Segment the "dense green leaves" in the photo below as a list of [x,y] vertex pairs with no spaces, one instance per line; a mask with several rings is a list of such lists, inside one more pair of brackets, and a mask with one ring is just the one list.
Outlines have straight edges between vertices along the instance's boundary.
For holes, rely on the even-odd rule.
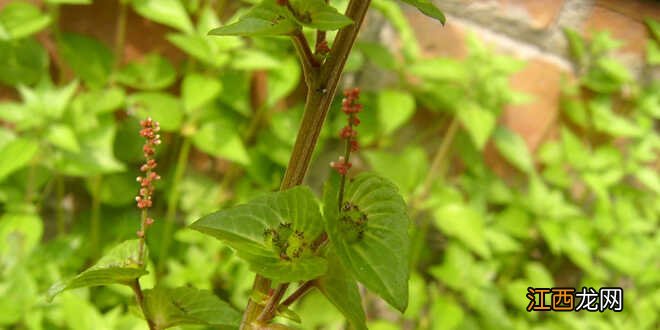
[[52,299],[57,295],[63,291],[82,287],[99,286],[113,284],[121,284],[130,285],[131,281],[136,279],[143,275],[147,274],[144,266],[139,264],[139,239],[125,241],[116,246],[109,251],[94,265],[76,276],[72,279],[65,282],[61,282],[54,285],[48,290],[48,299]]
[[194,135],[192,140],[194,145],[201,150],[211,155],[231,160],[240,164],[248,164],[250,160],[243,142],[235,127],[231,122],[221,119],[216,119],[202,124],[198,131]]
[[224,241],[235,249],[240,257],[246,260],[254,271],[267,277],[279,281],[297,281],[315,278],[325,272],[327,265],[325,260],[312,254],[311,245],[321,234],[323,227],[319,207],[313,194],[308,187],[300,186],[286,191],[267,194],[248,203],[207,215],[192,224],[191,228]]
[[189,113],[200,108],[208,103],[218,96],[222,89],[222,85],[219,81],[207,76],[196,74],[192,74],[185,77],[182,84],[182,98],[184,110]]
[[230,305],[216,297],[212,292],[188,287],[180,287],[175,289],[171,289],[158,286],[156,288],[144,291],[145,305],[145,314],[148,319],[152,321],[156,329],[165,329],[180,325],[206,325],[224,329],[234,329],[238,327],[242,316],[234,309]]
[[338,191],[337,182],[327,182],[324,194],[324,214],[328,234],[343,265],[362,283],[368,288],[379,295],[391,305],[401,311],[405,310],[408,303],[408,272],[409,244],[407,231],[408,223],[405,204],[394,185],[386,179],[370,173],[366,173],[358,176],[347,185],[341,213],[338,208]]
[[470,102],[465,104],[457,110],[457,117],[466,129],[477,149],[482,150],[485,146],[496,125],[496,119],[495,115],[482,107],[478,104]]
[[161,128],[165,131],[175,131],[179,129],[182,123],[183,115],[182,106],[180,100],[170,94],[162,92],[141,92],[132,94],[128,99],[128,103],[135,109],[140,118],[151,117],[160,123]]

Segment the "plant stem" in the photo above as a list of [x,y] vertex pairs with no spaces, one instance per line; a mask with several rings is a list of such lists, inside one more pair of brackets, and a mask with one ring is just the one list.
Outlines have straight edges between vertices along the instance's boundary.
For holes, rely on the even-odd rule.
[[[302,183],[310,164],[311,158],[328,111],[336,92],[343,69],[370,4],[371,0],[351,0],[346,11],[345,15],[353,20],[354,24],[344,28],[339,31],[327,60],[319,69],[310,71],[311,62],[306,63],[306,59],[301,57],[305,74],[308,90],[304,113],[288,166],[281,184],[282,191]],[[246,308],[241,325],[241,329],[250,329],[252,322],[260,315],[262,307],[256,302],[250,299]],[[271,287],[271,281],[264,277],[256,274],[253,290],[265,295]],[[299,54],[306,53],[300,40],[294,37],[294,43]],[[278,297],[272,296],[270,300],[274,300]]]
[[122,63],[124,52],[126,33],[126,28],[127,6],[125,1],[119,1],[119,14],[117,18],[115,37],[115,50],[114,48],[115,57],[114,70],[118,69],[120,64]]
[[57,175],[55,179],[56,199],[57,199],[55,204],[56,210],[56,216],[57,232],[58,236],[63,236],[66,232],[66,224],[64,210],[62,203],[64,198],[65,192],[64,178],[60,175]]
[[[437,177],[444,175],[444,170],[449,158],[449,152],[459,128],[458,118],[453,117],[441,144],[438,149],[435,155],[428,173],[419,192],[413,199],[410,204],[412,209],[411,219],[415,219],[421,210],[421,204],[430,191],[432,184]],[[411,268],[417,264],[429,227],[430,221],[423,221],[419,227],[414,232],[412,241],[414,245],[411,250]]]
[[279,285],[269,300],[261,313],[257,318],[257,322],[264,323],[269,321],[275,316],[279,302],[283,297],[287,290],[289,285],[288,283],[284,283]]
[[184,137],[178,157],[168,198],[166,214],[163,232],[162,234],[160,252],[157,270],[157,274],[159,274],[163,271],[169,251],[169,246],[171,241],[171,237],[174,225],[177,208],[180,195],[180,184],[186,169],[191,146],[190,138]]
[[156,327],[154,323],[149,319],[147,317],[145,312],[144,299],[143,293],[139,282],[139,279],[135,279],[131,284],[130,286],[134,293],[136,300],[136,302],[142,312],[144,317],[148,324],[150,330],[156,330]]
[[100,196],[100,192],[102,185],[102,176],[96,176],[91,179],[92,183],[92,199],[91,212],[90,235],[92,258],[95,260],[99,258],[100,252]]
[[281,305],[284,306],[288,307],[303,296],[313,288],[315,287],[315,280],[311,280],[306,282],[300,286],[288,297],[283,301]]

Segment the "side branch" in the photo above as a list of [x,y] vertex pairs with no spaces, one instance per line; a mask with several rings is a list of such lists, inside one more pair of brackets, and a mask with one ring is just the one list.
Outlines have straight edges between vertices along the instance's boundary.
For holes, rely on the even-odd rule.
[[313,82],[315,73],[320,65],[321,64],[317,61],[310,48],[307,40],[301,30],[297,30],[291,37],[298,55],[302,64],[303,72],[307,85],[310,86]]

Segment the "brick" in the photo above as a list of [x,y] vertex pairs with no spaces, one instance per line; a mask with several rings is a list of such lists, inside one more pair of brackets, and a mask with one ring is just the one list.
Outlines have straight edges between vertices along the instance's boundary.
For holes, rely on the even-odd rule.
[[619,3],[617,1],[603,0],[597,0],[588,18],[583,27],[583,32],[588,36],[592,35],[594,31],[609,31],[614,38],[623,41],[624,45],[620,50],[624,52],[643,53],[645,49],[648,36],[648,31],[643,21],[643,17],[660,17],[660,4],[655,4],[638,1],[627,1]]
[[501,122],[524,138],[531,151],[536,150],[555,123],[558,117],[561,89],[561,76],[569,73],[554,65],[541,59],[533,59],[528,61],[525,68],[511,77],[511,86],[514,90],[530,94],[533,98],[530,103],[519,105],[511,105],[506,108],[501,118]]
[[498,14],[505,17],[514,18],[521,16],[525,18],[530,26],[535,29],[546,29],[552,26],[556,22],[560,12],[564,3],[564,0],[499,0],[500,5],[498,9]]

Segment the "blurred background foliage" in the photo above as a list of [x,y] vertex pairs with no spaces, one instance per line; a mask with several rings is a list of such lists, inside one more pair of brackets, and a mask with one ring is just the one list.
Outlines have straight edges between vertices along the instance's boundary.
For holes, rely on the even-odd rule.
[[[144,329],[128,289],[120,287],[80,289],[65,293],[48,304],[43,295],[48,286],[89,266],[105,248],[135,235],[139,219],[133,202],[141,153],[138,120],[150,115],[160,122],[165,134],[158,157],[163,180],[155,194],[155,226],[148,239],[153,263],[143,288],[160,281],[170,286],[190,285],[212,290],[240,310],[245,307],[254,274],[223,244],[184,229],[185,225],[210,211],[240,203],[261,192],[277,189],[285,168],[301,116],[304,93],[299,65],[288,39],[207,38],[206,32],[236,18],[251,1],[151,0],[121,1],[113,44],[61,29],[60,19],[72,5],[88,5],[93,0],[47,0],[40,6],[16,0],[0,9],[0,79],[5,97],[0,106],[0,329]],[[363,149],[354,159],[357,170],[371,169],[395,181],[408,201],[413,245],[410,307],[402,317],[370,295],[365,300],[371,329],[657,329],[660,324],[660,180],[658,176],[660,81],[637,78],[610,54],[621,44],[606,33],[596,33],[588,40],[567,29],[577,75],[563,79],[559,138],[547,141],[533,154],[523,138],[500,123],[499,117],[506,106],[529,101],[531,96],[510,89],[510,76],[525,66],[525,62],[497,54],[473,36],[469,38],[469,55],[464,59],[423,57],[408,22],[395,1],[374,1],[374,13],[385,17],[398,31],[402,46],[396,50],[368,39],[359,42],[349,61],[346,78],[359,86],[360,77],[376,70],[398,78],[385,86],[363,86],[365,110],[359,136]],[[625,301],[623,313],[527,313],[526,287],[624,287]],[[166,38],[155,42],[174,45],[184,56],[177,62],[157,47],[134,60],[124,61],[127,15],[134,13],[169,28]],[[343,123],[336,102],[323,132],[307,183],[317,190],[329,171],[327,163],[341,153],[341,145],[336,133]],[[345,326],[341,315],[315,291],[295,306],[305,329],[336,329]],[[660,24],[648,20],[647,68],[660,63]],[[497,175],[485,161],[484,148],[493,146],[510,169],[510,176]],[[346,1],[332,1],[342,8]]]

